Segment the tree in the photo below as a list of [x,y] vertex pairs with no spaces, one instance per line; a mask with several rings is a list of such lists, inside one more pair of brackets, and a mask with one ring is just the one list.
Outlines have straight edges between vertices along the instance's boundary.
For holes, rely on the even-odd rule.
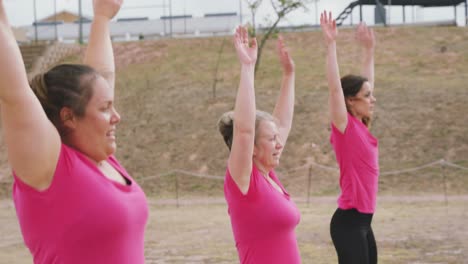
[[263,0],[245,0],[251,12],[252,20],[252,31],[250,32],[251,36],[256,36],[256,29],[255,18],[256,12],[258,8],[261,4]]
[[[255,73],[258,69],[260,64],[261,58],[262,50],[267,41],[275,30],[278,24],[286,15],[295,10],[299,8],[303,8],[307,10],[306,4],[311,0],[270,0],[272,6],[275,12],[276,16],[274,22],[266,29],[266,33],[262,37],[258,49],[258,53],[255,68]],[[252,15],[252,23],[253,29],[251,33],[254,38],[256,36],[255,23],[255,14],[262,1],[263,0],[246,0],[251,11]]]

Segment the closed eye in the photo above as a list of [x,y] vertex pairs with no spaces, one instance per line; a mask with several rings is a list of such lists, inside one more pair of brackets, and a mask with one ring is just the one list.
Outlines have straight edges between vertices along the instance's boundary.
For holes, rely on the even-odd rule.
[[109,111],[112,107],[112,102],[108,102],[106,105],[101,108],[101,111]]

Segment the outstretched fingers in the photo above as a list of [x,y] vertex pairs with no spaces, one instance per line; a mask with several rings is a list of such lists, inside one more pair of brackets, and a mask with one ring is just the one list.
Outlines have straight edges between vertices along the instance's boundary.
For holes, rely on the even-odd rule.
[[323,11],[321,15],[321,26],[325,42],[327,45],[335,41],[336,38],[338,33],[336,25],[336,19],[335,21],[332,17],[332,13],[331,12]]
[[257,43],[255,38],[252,38],[249,44],[249,39],[247,31],[247,29],[241,26],[238,26],[235,33],[234,38],[234,42],[238,57],[241,63],[246,64],[251,64],[255,62],[257,57]]
[[239,31],[239,27],[237,27],[235,33],[233,37],[233,41],[235,45],[236,49],[237,48],[239,47],[241,43],[241,39]]
[[320,16],[320,21],[321,25],[327,24],[327,20],[326,11],[323,11]]
[[294,72],[294,62],[291,57],[288,49],[284,43],[284,38],[280,35],[277,42],[277,46],[278,54],[284,73],[288,74]]
[[364,47],[368,49],[370,49],[374,48],[375,44],[375,38],[374,33],[372,28],[367,27],[367,25],[363,22],[358,25],[358,26],[356,30],[356,38],[359,43]]

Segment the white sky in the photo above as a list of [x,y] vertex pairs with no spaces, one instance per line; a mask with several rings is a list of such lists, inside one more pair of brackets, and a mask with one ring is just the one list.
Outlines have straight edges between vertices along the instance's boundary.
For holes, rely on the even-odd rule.
[[[67,10],[78,13],[78,0],[4,0],[10,22],[14,26],[30,25],[34,20],[34,1],[36,1],[38,20],[54,13],[54,2],[56,2],[57,11]],[[186,14],[198,17],[208,13],[239,12],[239,4],[240,0],[172,0],[172,15],[181,15]],[[141,17],[158,18],[164,15],[169,15],[168,7],[165,9],[159,6],[168,5],[170,0],[126,0],[117,18],[134,17]],[[419,21],[449,20],[454,18],[454,7],[434,8],[406,7],[406,21],[410,22],[414,20]],[[299,10],[289,14],[282,24],[283,25],[316,24],[316,13],[314,0],[309,0],[308,11]],[[331,10],[336,16],[353,0],[319,0],[317,3],[318,10]],[[270,0],[264,0],[257,14],[257,24],[266,24],[265,20],[274,15],[270,5]],[[390,23],[402,23],[402,6],[393,6],[387,13],[390,17]],[[374,23],[374,6],[364,6],[364,19],[369,25]],[[82,0],[83,14],[90,17],[92,16],[92,0]],[[457,21],[459,25],[464,24],[464,6],[460,5],[457,9]],[[242,0],[242,10],[244,23],[250,19],[250,13],[244,0]],[[353,10],[353,21],[359,21],[358,8]],[[146,7],[135,9],[132,7]]]

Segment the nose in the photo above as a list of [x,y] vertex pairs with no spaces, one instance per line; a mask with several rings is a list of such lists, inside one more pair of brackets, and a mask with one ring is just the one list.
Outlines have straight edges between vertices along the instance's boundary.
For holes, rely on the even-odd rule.
[[121,118],[120,115],[114,107],[112,109],[111,123],[114,124],[116,124],[120,122]]
[[373,94],[371,98],[373,103],[377,102],[376,101],[376,98]]
[[281,139],[278,137],[276,141],[276,147],[275,145],[276,149],[278,149],[279,150],[283,148],[283,145]]

